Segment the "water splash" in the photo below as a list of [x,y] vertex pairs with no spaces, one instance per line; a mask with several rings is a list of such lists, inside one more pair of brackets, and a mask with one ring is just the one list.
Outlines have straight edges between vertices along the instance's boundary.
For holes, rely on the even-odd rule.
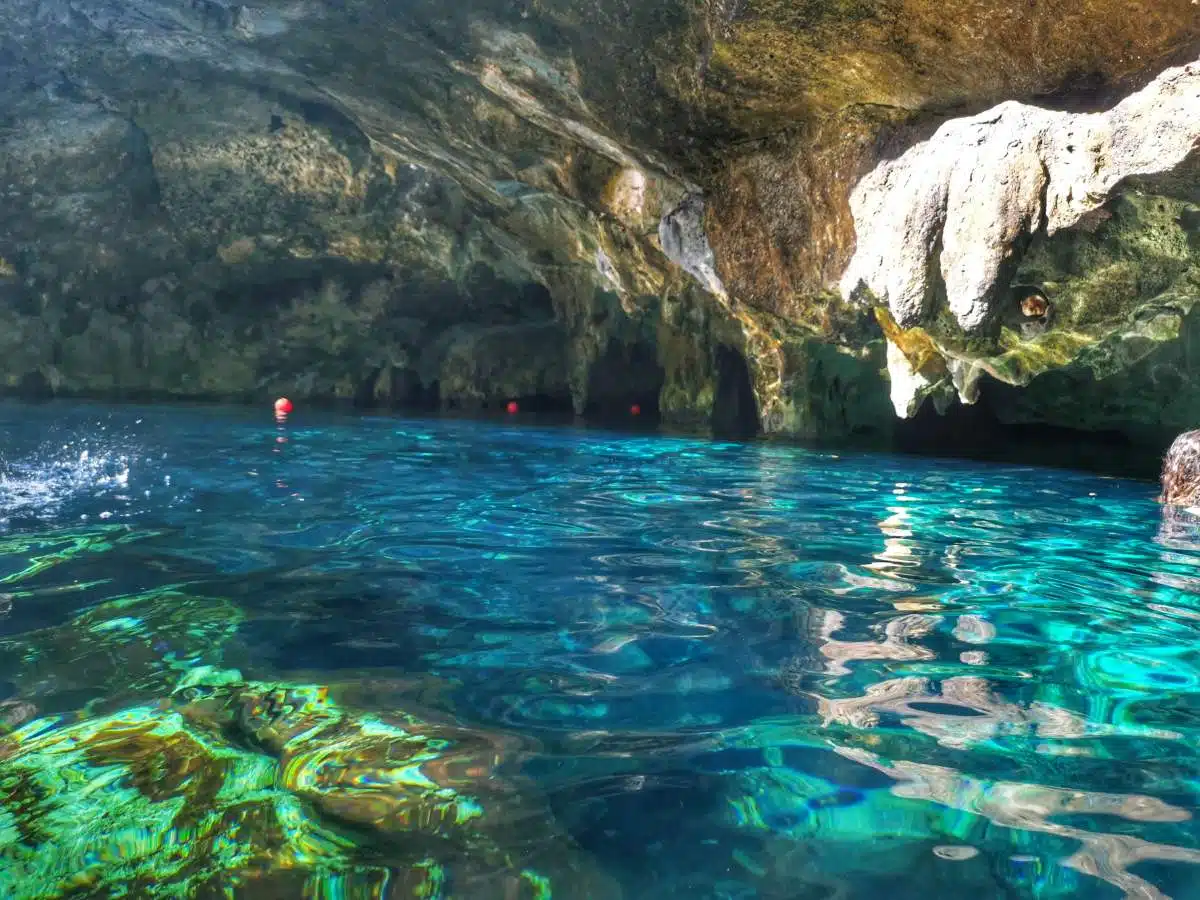
[[76,500],[108,500],[93,514],[103,519],[119,515],[131,500],[130,487],[131,472],[139,460],[139,448],[84,438],[52,446],[47,445],[30,456],[12,462],[0,457],[0,527],[7,527],[16,519],[43,519],[60,515],[68,504]]

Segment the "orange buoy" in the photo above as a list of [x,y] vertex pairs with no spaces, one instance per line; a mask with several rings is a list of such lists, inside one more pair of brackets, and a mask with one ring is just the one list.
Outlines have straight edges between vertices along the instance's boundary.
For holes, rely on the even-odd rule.
[[276,400],[274,404],[274,409],[277,414],[283,414],[285,415],[292,412],[293,408],[292,402],[287,397],[281,397]]
[[515,414],[519,411],[519,407],[518,403],[514,400],[507,403],[506,410],[509,415]]

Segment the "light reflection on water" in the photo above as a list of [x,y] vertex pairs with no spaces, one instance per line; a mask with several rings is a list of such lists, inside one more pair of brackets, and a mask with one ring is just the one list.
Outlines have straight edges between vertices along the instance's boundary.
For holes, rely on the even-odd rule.
[[69,896],[71,889],[171,896],[230,888],[245,896],[925,897],[1200,897],[1196,811],[1200,528],[1186,515],[1161,518],[1151,485],[1061,471],[461,422],[295,417],[283,426],[242,410],[85,408],[0,406],[0,720],[0,894],[16,897]]

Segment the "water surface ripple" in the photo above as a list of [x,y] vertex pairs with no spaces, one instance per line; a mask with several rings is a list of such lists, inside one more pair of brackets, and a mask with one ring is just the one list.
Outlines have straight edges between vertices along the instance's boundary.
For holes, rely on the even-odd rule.
[[[1200,641],[1200,529],[1184,515],[1163,521],[1152,485],[1058,470],[475,422],[300,415],[282,426],[254,413],[210,408],[0,407],[0,763],[0,894],[15,897],[71,896],[67,869],[84,866],[84,888],[177,897],[168,884],[220,886],[242,896],[930,898],[1200,898]],[[235,787],[289,825],[271,846],[238,855],[248,832],[231,827]],[[135,791],[144,818],[172,803],[170,817],[119,838],[96,817],[107,791]],[[161,795],[138,779],[142,766],[178,787]],[[417,735],[423,749],[397,769],[396,747]],[[184,867],[170,847],[191,841],[193,862]],[[38,835],[26,810],[37,780]],[[224,789],[192,790],[214,771]]]

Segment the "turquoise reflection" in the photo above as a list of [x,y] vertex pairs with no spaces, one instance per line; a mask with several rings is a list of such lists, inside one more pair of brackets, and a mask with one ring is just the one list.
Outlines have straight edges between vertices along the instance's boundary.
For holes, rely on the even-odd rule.
[[6,896],[554,897],[1149,898],[1197,896],[1200,781],[1200,519],[1160,515],[1153,486],[1063,471],[451,421],[294,415],[289,426],[220,409],[108,409],[0,406],[7,482],[0,527],[0,891]]

